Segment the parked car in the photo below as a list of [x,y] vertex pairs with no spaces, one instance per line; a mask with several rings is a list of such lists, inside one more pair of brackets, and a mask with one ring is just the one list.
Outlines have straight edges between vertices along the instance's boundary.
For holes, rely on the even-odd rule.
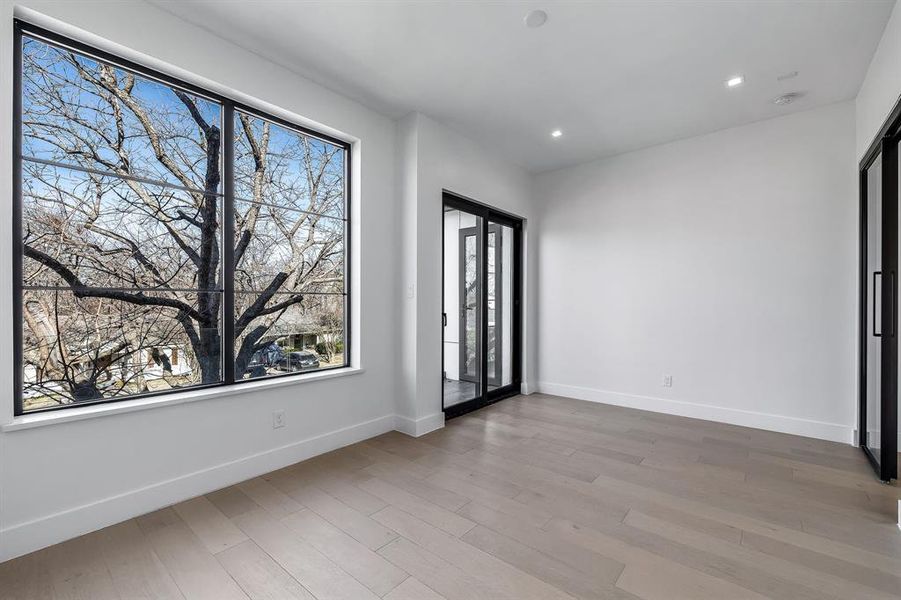
[[311,351],[296,351],[288,353],[277,361],[274,366],[280,371],[294,372],[315,369],[319,368],[320,364],[318,355]]
[[268,344],[253,354],[245,370],[245,377],[255,378],[267,375],[267,367],[272,367],[276,365],[278,361],[285,357],[285,352],[274,342]]
[[265,377],[268,373],[265,366],[261,365],[255,365],[250,367],[245,371],[246,377],[252,378]]

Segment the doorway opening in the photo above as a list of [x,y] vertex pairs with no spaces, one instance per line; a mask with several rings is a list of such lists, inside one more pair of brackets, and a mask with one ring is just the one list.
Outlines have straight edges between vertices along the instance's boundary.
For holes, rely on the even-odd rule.
[[443,195],[443,339],[442,406],[447,418],[460,415],[499,400],[519,393],[521,381],[522,230],[524,220],[446,191]]

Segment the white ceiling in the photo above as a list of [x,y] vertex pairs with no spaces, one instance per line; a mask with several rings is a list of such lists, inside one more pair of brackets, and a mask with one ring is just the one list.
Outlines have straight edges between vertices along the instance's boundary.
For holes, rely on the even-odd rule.
[[[825,1],[733,0],[729,1],[481,2],[329,2],[185,0],[152,0],[155,4],[319,83],[395,118],[419,109],[534,172],[548,170],[855,97],[895,0]],[[538,8],[548,11],[549,20],[542,28],[528,29],[522,21],[527,11]],[[792,90],[805,96],[791,105],[778,107],[770,100]],[[745,85],[727,90],[723,81],[735,74],[745,75]],[[795,70],[799,76],[780,82],[777,77]],[[565,135],[553,140],[548,133],[557,127]]]

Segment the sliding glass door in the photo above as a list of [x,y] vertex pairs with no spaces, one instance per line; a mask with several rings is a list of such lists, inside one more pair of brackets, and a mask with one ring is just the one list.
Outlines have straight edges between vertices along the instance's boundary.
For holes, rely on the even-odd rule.
[[445,276],[443,317],[444,333],[444,368],[443,389],[444,407],[452,406],[477,399],[481,394],[481,351],[480,344],[482,325],[481,277],[482,259],[481,243],[482,217],[459,209],[446,207],[444,214],[444,272]]
[[860,166],[860,303],[859,344],[860,366],[859,409],[859,444],[870,460],[879,478],[888,481],[897,477],[898,390],[897,386],[898,364],[898,277],[899,251],[898,242],[899,220],[899,140],[901,136],[901,113],[897,109],[882,133],[867,153]]
[[443,248],[443,372],[442,381],[443,407],[448,417],[464,413],[501,398],[518,393],[521,379],[520,347],[521,305],[521,220],[469,200],[445,192],[444,199]]

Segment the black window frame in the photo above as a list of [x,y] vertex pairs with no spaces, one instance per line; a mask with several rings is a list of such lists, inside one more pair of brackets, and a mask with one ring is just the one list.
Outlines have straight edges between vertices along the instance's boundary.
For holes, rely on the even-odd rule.
[[[14,373],[13,380],[14,416],[18,416],[183,393],[289,378],[304,379],[316,374],[350,367],[353,337],[351,328],[352,234],[351,206],[352,188],[352,143],[295,123],[262,110],[149,67],[19,19],[14,19],[13,83],[13,263]],[[219,104],[222,112],[222,157],[221,228],[223,313],[221,319],[221,339],[222,381],[157,391],[24,410],[23,385],[24,381],[23,280],[24,246],[22,238],[23,187],[22,70],[23,35],[53,46],[67,49],[173,88],[184,91]],[[234,302],[234,210],[236,199],[234,193],[234,118],[238,111],[303,135],[340,147],[344,152],[344,205],[343,294],[334,293],[328,295],[343,296],[343,364],[305,372],[289,372],[246,379],[235,377]]]

